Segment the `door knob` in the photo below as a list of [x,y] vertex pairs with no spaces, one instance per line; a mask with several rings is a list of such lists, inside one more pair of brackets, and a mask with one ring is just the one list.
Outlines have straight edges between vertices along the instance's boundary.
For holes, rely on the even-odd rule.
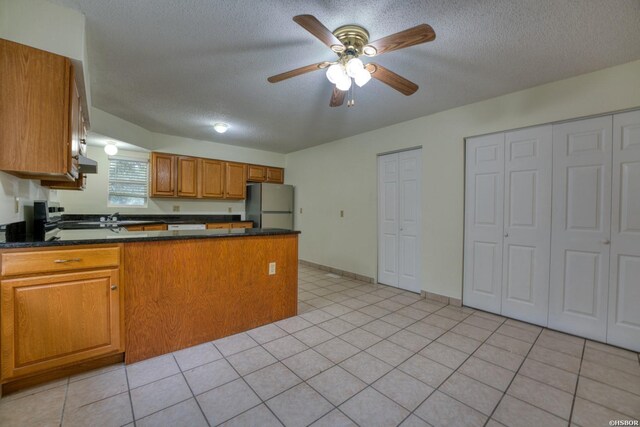
[[606,239],[603,241],[602,242],[603,244],[608,245],[610,244],[610,240]]
[[509,237],[509,233],[508,232],[504,234],[505,239],[507,237]]

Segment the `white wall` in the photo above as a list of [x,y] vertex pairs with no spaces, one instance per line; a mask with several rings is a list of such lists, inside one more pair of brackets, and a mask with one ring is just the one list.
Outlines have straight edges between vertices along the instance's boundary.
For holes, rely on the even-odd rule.
[[[464,137],[631,108],[640,107],[640,60],[614,67],[490,99],[293,153],[287,154],[287,182],[296,186],[296,228],[302,231],[299,249],[299,258],[372,277],[377,275],[376,217],[377,213],[376,156],[380,153],[417,146],[423,146],[423,251],[422,276],[423,290],[460,299],[462,292],[464,162]],[[340,210],[345,210],[344,218],[339,217]]]

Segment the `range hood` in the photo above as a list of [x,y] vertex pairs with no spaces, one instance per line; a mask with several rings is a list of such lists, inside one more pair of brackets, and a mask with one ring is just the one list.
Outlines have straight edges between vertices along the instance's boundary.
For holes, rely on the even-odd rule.
[[95,161],[83,155],[78,155],[78,169],[80,173],[87,174],[94,174],[98,172],[98,163]]

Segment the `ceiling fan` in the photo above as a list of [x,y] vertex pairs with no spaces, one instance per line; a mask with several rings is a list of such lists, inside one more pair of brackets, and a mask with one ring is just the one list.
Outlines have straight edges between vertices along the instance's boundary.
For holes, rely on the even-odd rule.
[[[386,84],[407,96],[411,95],[418,90],[418,85],[378,64],[372,63],[363,64],[359,56],[372,57],[388,52],[435,40],[435,32],[429,24],[422,24],[377,40],[369,43],[369,33],[365,28],[355,25],[344,25],[332,32],[323,25],[318,19],[311,15],[298,15],[292,19],[330,48],[339,58],[335,61],[326,61],[302,67],[272,76],[267,79],[272,84],[310,72],[321,69],[327,69],[327,78],[335,86],[331,97],[330,106],[335,107],[343,105],[347,92],[352,88],[352,80],[360,87],[364,86],[372,77]],[[353,98],[346,105],[353,106]]]

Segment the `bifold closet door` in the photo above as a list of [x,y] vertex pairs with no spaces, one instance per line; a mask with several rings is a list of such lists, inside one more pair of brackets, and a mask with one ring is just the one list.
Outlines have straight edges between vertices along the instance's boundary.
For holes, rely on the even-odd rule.
[[613,177],[611,253],[607,342],[616,345],[640,351],[640,110],[616,115],[613,119]]
[[553,126],[553,197],[549,321],[549,327],[605,342],[607,329],[607,308],[609,273],[611,201],[612,117],[607,116],[561,124]]
[[547,324],[548,306],[551,220],[552,126],[548,125],[505,133],[505,167],[504,234],[501,314],[544,326]]
[[393,286],[398,286],[399,279],[398,258],[398,238],[399,230],[398,207],[398,182],[399,178],[398,165],[398,154],[394,153],[378,157],[378,278],[378,282]]
[[501,308],[502,260],[503,241],[504,159],[504,133],[466,139],[465,216],[464,270],[463,300],[465,305],[499,314]]

